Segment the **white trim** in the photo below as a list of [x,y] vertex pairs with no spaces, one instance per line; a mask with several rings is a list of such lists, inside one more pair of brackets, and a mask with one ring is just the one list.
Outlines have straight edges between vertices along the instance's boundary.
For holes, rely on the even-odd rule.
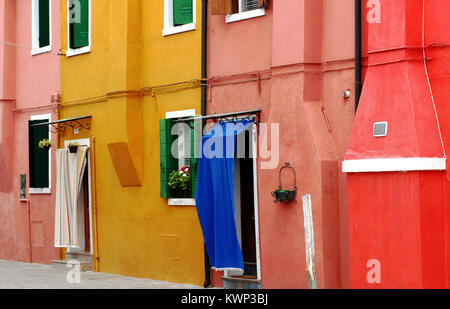
[[51,46],[47,46],[47,47],[32,49],[30,53],[33,56],[41,54],[50,52],[52,51],[52,47]]
[[255,238],[256,244],[256,250],[257,272],[257,279],[261,281],[261,266],[260,249],[259,226],[259,218],[258,195],[258,189],[257,166],[257,134],[256,127],[254,124],[252,130],[253,139],[253,143],[252,147],[253,153],[253,166],[254,196],[254,208],[255,226],[256,240]]
[[75,143],[75,142],[82,146],[85,146],[90,147],[90,139],[86,138],[87,139],[79,139],[71,140],[67,140],[64,142],[64,146],[66,149],[71,142]]
[[89,46],[81,48],[76,49],[72,49],[68,48],[68,50],[66,52],[66,57],[70,57],[82,54],[85,54],[91,52],[91,49],[90,44]]
[[[48,159],[49,165],[49,187],[45,188],[34,188],[30,187],[29,189],[29,193],[30,195],[39,194],[51,194],[52,176],[52,159],[51,161],[52,153],[52,149],[51,147],[48,151],[49,155]],[[31,121],[40,120],[47,120],[51,123],[51,114],[42,114],[38,115],[32,115],[30,118]],[[49,126],[49,140],[52,140],[52,137],[51,126]],[[31,171],[29,171],[30,175]]]
[[187,198],[169,198],[168,201],[168,205],[171,206],[196,206],[196,204],[195,199]]
[[168,36],[174,34],[191,31],[196,29],[196,0],[192,0],[193,2],[193,21],[192,23],[179,26],[173,26],[173,0],[164,0],[164,27],[162,31],[162,36]]
[[49,0],[49,46],[39,47],[39,7],[36,3],[40,0],[32,0],[31,4],[32,8],[32,20],[31,25],[32,29],[31,30],[32,36],[31,41],[32,39],[32,48],[30,53],[32,56],[44,53],[50,52],[52,49],[52,0]]
[[[256,256],[257,272],[257,280],[261,281],[261,265],[260,248],[259,227],[258,196],[258,192],[257,187],[258,189],[257,172],[257,159],[256,161],[257,153],[257,137],[256,126],[253,126],[252,131],[252,143],[253,143],[252,147],[253,155],[252,153],[253,163],[253,169],[254,201],[254,207],[255,229]],[[218,270],[224,270],[224,278],[232,278],[235,272],[244,271],[240,269],[227,268],[223,269],[218,269],[212,268]]]
[[347,160],[342,163],[342,170],[344,173],[359,172],[383,172],[406,171],[414,171],[435,170],[437,171],[442,170],[446,170],[446,158],[390,158],[382,159],[378,159]]
[[92,24],[91,19],[92,13],[91,4],[91,0],[89,0],[89,45],[85,47],[74,49],[70,48],[70,29],[69,25],[70,23],[69,12],[70,14],[69,7],[69,1],[71,0],[67,0],[67,46],[66,57],[70,57],[74,56],[91,52]]
[[231,272],[235,272],[240,274],[239,275],[243,274],[243,270],[239,268],[221,268],[211,267],[212,270],[219,271],[224,271],[224,276],[222,277],[228,278],[232,278],[232,277],[228,275],[230,271]]
[[194,109],[191,109],[187,110],[182,110],[176,111],[166,112],[166,119],[170,119],[177,118],[186,117],[195,116],[196,112],[196,110]]
[[225,19],[226,23],[230,23],[248,19],[264,16],[266,15],[265,8],[258,8],[260,9],[249,10],[251,11],[241,12],[239,13],[226,15]]
[[[86,168],[88,172],[88,180],[89,200],[89,220],[90,228],[89,226],[90,232],[90,253],[93,254],[93,234],[92,211],[92,207],[93,209],[92,200],[92,186],[91,171],[90,148],[90,140],[88,137],[87,139],[83,139],[69,140],[64,141],[64,148],[68,147],[69,143],[76,142],[82,146],[86,146],[89,147],[89,148],[86,154],[87,158],[87,161]],[[77,250],[72,251],[70,246],[69,248],[68,246],[68,252],[73,252]],[[74,249],[80,249],[77,247],[71,247]],[[83,250],[80,251],[84,251],[84,248]]]
[[[32,195],[47,194],[51,194],[51,188],[29,188],[29,194]],[[49,182],[51,182],[51,179],[49,179]],[[51,184],[50,185],[51,187]]]
[[[196,110],[194,109],[191,109],[187,110],[183,110],[166,112],[166,119],[171,119],[185,117],[195,116],[196,114]],[[168,201],[168,205],[171,206],[196,206],[195,199],[187,198],[169,198]]]

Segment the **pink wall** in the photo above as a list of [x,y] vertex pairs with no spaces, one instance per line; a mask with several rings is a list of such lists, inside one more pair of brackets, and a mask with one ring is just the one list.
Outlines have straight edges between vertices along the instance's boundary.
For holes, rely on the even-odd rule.
[[[28,164],[28,121],[32,115],[52,114],[52,120],[56,120],[55,108],[51,106],[51,95],[59,91],[59,56],[56,55],[60,47],[60,1],[52,1],[52,52],[31,56],[31,20],[32,14],[31,1],[0,0],[0,23],[2,27],[1,40],[12,44],[0,45],[0,70],[3,82],[0,86],[0,99],[13,99],[12,102],[0,101],[0,113],[3,117],[0,121],[0,168],[7,167],[11,174],[2,173],[0,184],[11,183],[10,187],[0,185],[0,259],[8,259],[26,261],[31,261],[41,263],[50,263],[54,259],[59,258],[59,251],[53,247],[54,221],[54,193],[55,183],[54,178],[55,172],[54,157],[52,157],[52,194],[36,195],[27,194],[28,201],[19,201],[20,195],[19,175],[27,172],[27,182],[29,181]],[[11,137],[6,147],[1,138],[7,134]],[[10,117],[5,119],[5,110]],[[52,135],[52,139],[56,140],[56,136]],[[33,250],[29,249],[30,242]],[[28,206],[30,213],[28,217]]]
[[[280,123],[280,161],[275,170],[258,170],[258,195],[262,280],[262,288],[307,288],[305,244],[301,195],[311,193],[312,199],[316,255],[316,268],[319,287],[336,288],[348,286],[348,266],[346,188],[346,179],[340,170],[354,115],[354,99],[344,100],[340,95],[342,90],[354,88],[354,29],[353,0],[285,0],[270,2],[265,16],[226,24],[224,16],[209,16],[208,49],[208,76],[211,86],[208,99],[208,114],[262,108],[262,123]],[[278,187],[278,171],[285,162],[290,162],[297,172],[298,204],[283,205],[274,204],[271,192]],[[261,82],[256,82],[257,76],[254,72],[260,73]],[[330,133],[321,107],[331,128]]]

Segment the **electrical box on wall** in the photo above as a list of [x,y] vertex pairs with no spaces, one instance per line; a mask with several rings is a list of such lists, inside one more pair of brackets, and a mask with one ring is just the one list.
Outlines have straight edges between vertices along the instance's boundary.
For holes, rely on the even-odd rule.
[[27,198],[26,191],[26,174],[21,174],[20,177],[20,199],[25,199]]

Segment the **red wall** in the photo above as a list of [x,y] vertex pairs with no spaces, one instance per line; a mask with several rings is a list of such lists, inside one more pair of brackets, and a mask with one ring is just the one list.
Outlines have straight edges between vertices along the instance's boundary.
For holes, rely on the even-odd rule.
[[[354,3],[350,0],[335,1],[331,0],[285,0],[270,2],[265,16],[226,24],[224,15],[209,15],[208,46],[208,75],[210,87],[208,94],[207,114],[238,111],[261,108],[262,123],[278,123],[280,135],[279,162],[275,168],[266,170],[261,168],[262,159],[258,159],[258,196],[262,283],[262,288],[307,288],[304,224],[301,198],[302,194],[311,194],[315,238],[317,279],[320,288],[348,287],[347,207],[346,179],[340,170],[354,115],[354,99],[344,100],[340,91],[354,88]],[[285,205],[275,204],[271,194],[278,186],[278,172],[285,162],[290,162],[296,171],[298,192],[296,204]],[[260,83],[254,73],[260,73]],[[329,132],[327,121],[331,128]],[[286,178],[286,182],[293,180]]]
[[[450,141],[450,110],[448,104],[450,93],[448,86],[450,79],[449,45],[450,37],[448,32],[441,29],[450,29],[450,22],[446,13],[450,8],[450,2],[443,0],[425,1],[425,37],[427,64],[439,122],[437,121],[423,61],[422,47],[422,22],[423,0],[403,0],[399,1],[381,1],[381,24],[365,24],[365,38],[367,69],[361,101],[355,121],[346,155],[346,160],[363,159],[406,158],[443,158],[444,154],[440,134],[447,149]],[[350,271],[350,288],[448,288],[449,261],[446,257],[449,249],[448,222],[450,178],[448,171],[406,171],[372,173],[352,173],[348,176]],[[366,263],[371,259],[377,259],[381,266],[381,283],[369,283],[366,276],[370,269]],[[389,121],[388,137],[378,139],[371,137],[371,127],[375,121]]]

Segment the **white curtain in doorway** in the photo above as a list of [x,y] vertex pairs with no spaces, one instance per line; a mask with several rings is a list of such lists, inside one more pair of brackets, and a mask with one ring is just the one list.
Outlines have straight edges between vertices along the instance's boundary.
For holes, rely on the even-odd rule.
[[68,149],[58,149],[56,152],[56,196],[55,219],[55,247],[72,247],[79,248],[78,229],[77,208],[80,190],[82,181],[86,166],[88,147],[78,147],[76,154],[71,154]]

